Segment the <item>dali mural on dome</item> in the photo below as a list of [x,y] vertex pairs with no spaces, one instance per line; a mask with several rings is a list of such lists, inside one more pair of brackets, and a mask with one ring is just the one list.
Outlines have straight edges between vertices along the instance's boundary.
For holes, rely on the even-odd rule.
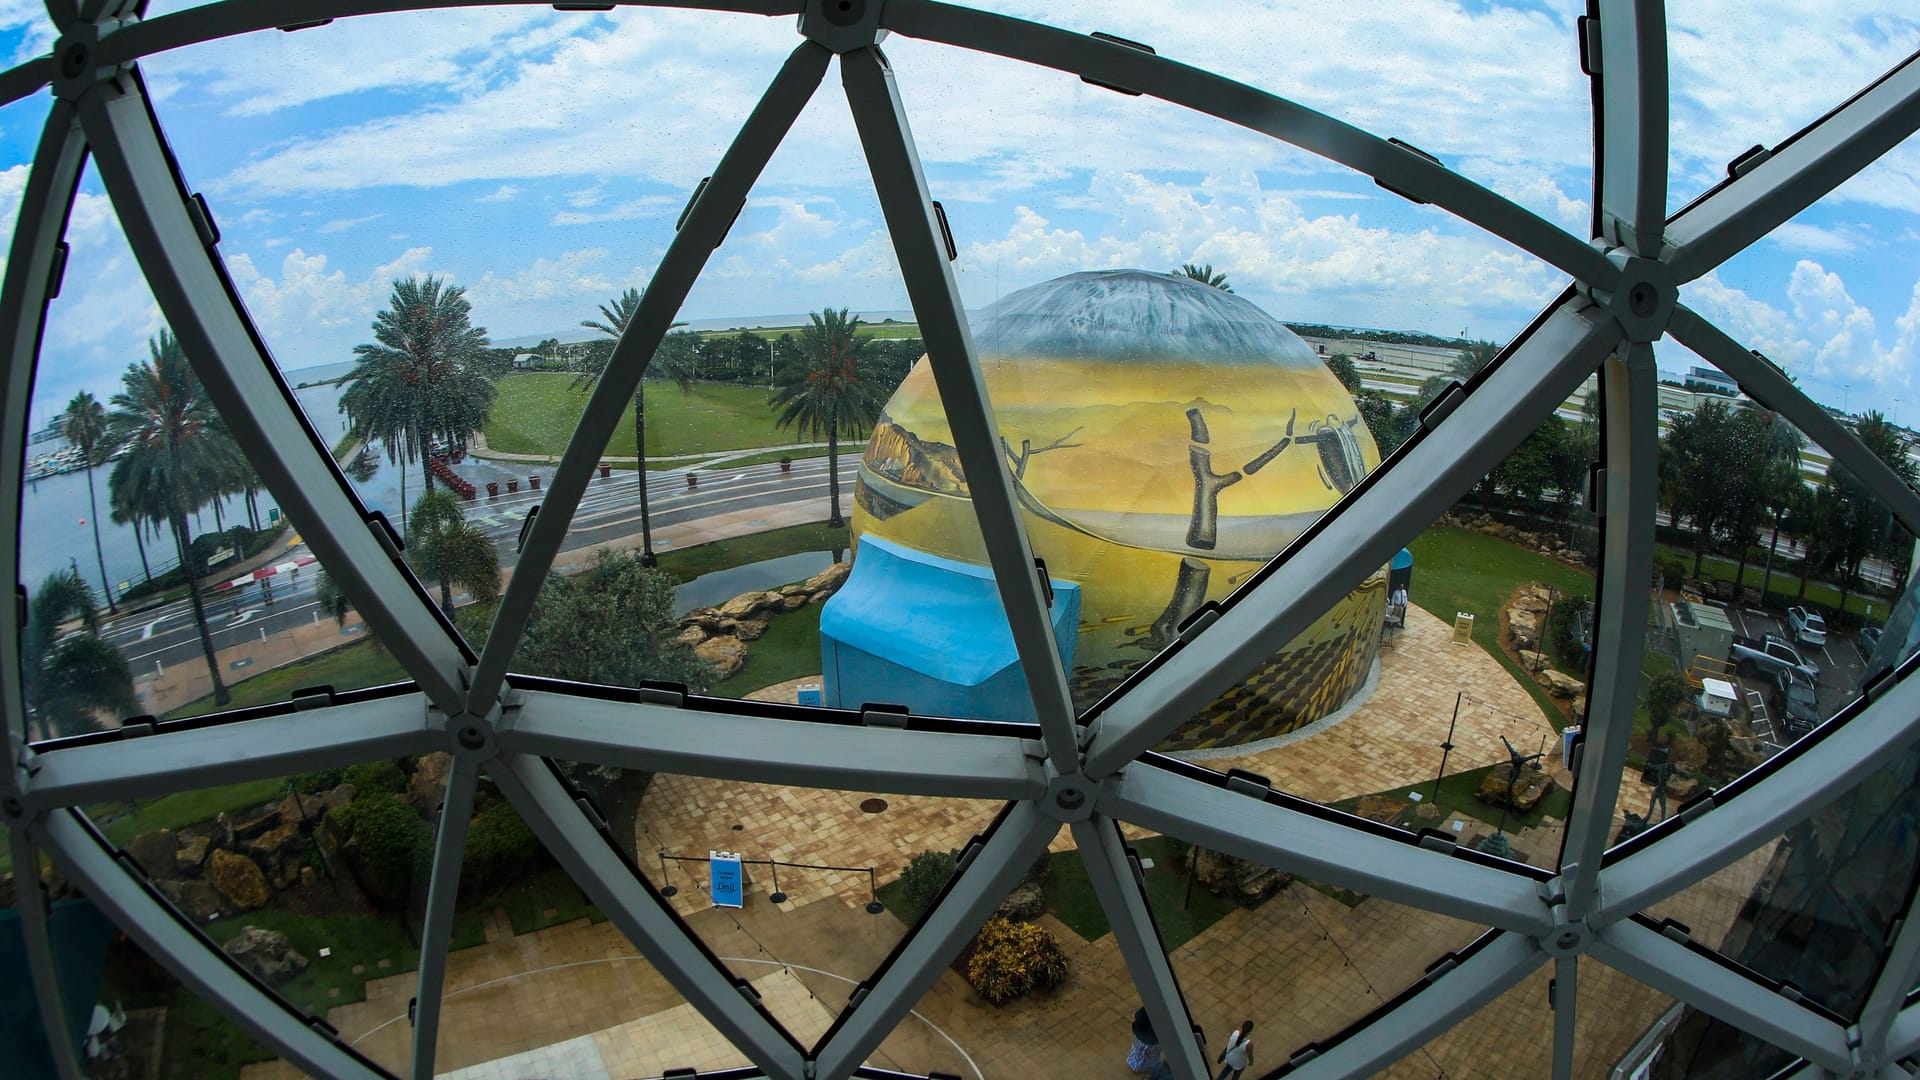
[[[970,319],[984,378],[1032,546],[1052,577],[1078,583],[1082,601],[1072,672],[1076,703],[1084,709],[1171,640],[1178,626],[1206,602],[1224,597],[1287,545],[1379,463],[1378,452],[1349,394],[1306,343],[1246,299],[1179,275],[1133,270],[1079,272],[1012,293]],[[853,531],[944,558],[977,565],[986,563],[964,476],[931,371],[923,358],[889,401],[858,468]],[[1239,743],[1287,732],[1337,709],[1366,678],[1376,653],[1386,591],[1384,571],[1375,575],[1171,740],[1170,749]]]

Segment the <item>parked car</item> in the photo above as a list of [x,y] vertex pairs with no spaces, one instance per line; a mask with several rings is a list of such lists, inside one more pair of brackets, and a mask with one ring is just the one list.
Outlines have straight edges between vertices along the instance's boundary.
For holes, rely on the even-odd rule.
[[1812,648],[1824,647],[1828,634],[1823,618],[1817,613],[1808,608],[1795,606],[1788,609],[1787,616],[1795,641],[1800,644]]
[[1775,676],[1772,694],[1772,704],[1786,732],[1795,737],[1805,735],[1822,721],[1817,703],[1815,688],[1798,675],[1790,671],[1782,671]]
[[1791,643],[1772,634],[1766,634],[1757,639],[1734,635],[1727,659],[1734,664],[1741,675],[1750,677],[1763,673],[1771,677],[1786,671],[1795,672],[1810,684],[1817,685],[1820,673],[1818,666],[1803,658]]
[[1855,641],[1855,646],[1862,660],[1868,660],[1877,649],[1881,632],[1879,628],[1868,627],[1861,630]]

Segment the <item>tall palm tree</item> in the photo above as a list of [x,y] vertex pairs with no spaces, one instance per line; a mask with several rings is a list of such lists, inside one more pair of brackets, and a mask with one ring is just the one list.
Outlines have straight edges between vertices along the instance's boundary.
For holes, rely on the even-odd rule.
[[828,443],[830,490],[830,527],[843,527],[837,470],[838,441],[842,435],[857,438],[880,416],[887,394],[886,383],[873,372],[866,354],[867,339],[856,335],[862,322],[843,309],[810,314],[811,324],[803,329],[796,354],[778,371],[776,392],[769,403],[778,410],[777,427],[795,426],[803,438],[825,437]]
[[113,490],[110,483],[110,519],[117,525],[131,525],[142,567],[144,583],[151,584],[152,574],[144,544],[144,536],[150,524],[128,500],[130,493]]
[[[95,729],[94,714],[103,710],[129,715],[137,705],[125,659],[118,650],[97,636],[97,612],[91,587],[71,568],[49,575],[33,593],[23,643],[23,683],[29,715],[37,720],[42,739],[83,733]],[[81,620],[81,631],[61,638],[59,626],[75,619]]]
[[167,526],[175,542],[218,706],[231,700],[220,674],[199,588],[199,568],[193,556],[187,517],[218,494],[218,478],[229,474],[238,451],[215,422],[215,412],[177,339],[164,327],[156,338],[149,340],[150,360],[129,366],[123,377],[123,389],[112,397],[109,424],[112,437],[127,449],[109,476],[110,500],[133,509],[139,516]]
[[89,392],[83,390],[76,394],[60,416],[61,430],[67,441],[81,449],[89,494],[90,514],[100,577],[110,613],[117,614],[117,605],[110,580],[106,572],[98,522],[98,510],[93,471],[111,454],[113,447],[109,440],[106,410]]
[[1210,264],[1196,266],[1191,263],[1183,263],[1178,273],[1194,280],[1229,293],[1234,292],[1224,272],[1216,273]]
[[[355,346],[355,366],[346,378],[339,406],[357,431],[382,441],[390,464],[420,463],[426,490],[433,490],[429,451],[435,440],[461,445],[484,426],[496,392],[482,365],[489,343],[484,329],[470,326],[471,308],[462,288],[430,276],[394,281],[388,307],[375,315],[372,325],[375,342]],[[402,523],[404,532],[406,508],[403,492]]]
[[[647,481],[645,431],[645,383],[647,378],[671,380],[683,393],[691,387],[696,373],[691,334],[669,334],[655,353],[633,394],[634,429],[642,547],[642,564],[648,567],[657,566],[657,558],[651,547],[650,517]],[[601,320],[582,320],[581,326],[601,332],[617,341],[637,312],[642,295],[630,286],[609,304],[600,305]],[[591,355],[573,381],[576,389],[592,384],[602,376],[613,351],[610,347],[606,352]]]
[[428,492],[414,504],[407,533],[406,554],[419,573],[439,580],[441,610],[453,616],[452,586],[459,585],[480,601],[496,600],[499,588],[498,552],[484,531],[467,521],[458,502],[449,491]]
[[[1762,455],[1752,479],[1760,511],[1770,518],[1770,532],[1766,552],[1760,596],[1765,604],[1782,524],[1796,497],[1806,490],[1802,469],[1802,454],[1805,444],[1804,436],[1776,413],[1770,413],[1762,448]],[[1745,554],[1743,549],[1742,570],[1744,570]]]

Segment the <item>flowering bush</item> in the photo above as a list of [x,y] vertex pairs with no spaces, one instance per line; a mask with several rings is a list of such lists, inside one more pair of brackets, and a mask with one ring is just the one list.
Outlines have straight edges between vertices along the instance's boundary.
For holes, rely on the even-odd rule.
[[1034,991],[1054,988],[1064,982],[1068,974],[1066,957],[1057,940],[1048,930],[1031,923],[1018,923],[994,916],[974,939],[965,974],[970,985],[992,1004],[1001,1005]]

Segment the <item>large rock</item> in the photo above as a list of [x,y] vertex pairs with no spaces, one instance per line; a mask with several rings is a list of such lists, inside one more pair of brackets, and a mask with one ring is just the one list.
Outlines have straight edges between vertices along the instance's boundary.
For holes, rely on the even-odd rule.
[[1512,607],[1518,611],[1538,616],[1546,614],[1550,609],[1549,597],[1535,587],[1524,590],[1515,597]]
[[416,810],[428,816],[438,807],[445,796],[448,779],[452,770],[453,760],[450,753],[443,751],[436,751],[420,757],[408,782],[406,797]]
[[175,853],[175,865],[178,872],[186,876],[199,877],[211,849],[210,840],[204,836],[195,835],[181,838]]
[[176,873],[176,854],[178,847],[177,835],[171,830],[161,829],[141,834],[126,848],[150,877],[166,877]]
[[778,592],[755,591],[739,595],[723,604],[719,609],[720,616],[736,620],[748,618],[763,608],[780,605],[782,598]]
[[1585,684],[1556,670],[1549,669],[1535,673],[1534,680],[1554,697],[1564,699],[1571,699],[1585,691]]
[[745,665],[747,657],[747,648],[739,639],[732,637],[714,637],[695,647],[694,651],[697,656],[715,666],[719,679],[724,680],[739,672]]
[[996,911],[996,915],[1011,921],[1027,921],[1035,918],[1045,910],[1044,891],[1040,885],[1024,881],[1012,890]]
[[1539,641],[1539,620],[1537,615],[1525,611],[1516,606],[1508,609],[1507,614],[1509,637],[1516,649],[1523,650],[1533,650]]
[[757,640],[765,634],[768,624],[765,619],[743,619],[737,621],[731,629],[732,635],[742,641],[752,641]]
[[810,602],[811,598],[808,594],[801,592],[784,596],[780,606],[780,611],[793,611],[805,606]]
[[851,569],[851,560],[836,563],[802,583],[802,587],[817,599],[836,591],[845,580]]
[[1522,767],[1518,780],[1512,786],[1511,800],[1509,800],[1509,780],[1513,771],[1513,765],[1498,765],[1487,773],[1476,793],[1478,800],[1494,805],[1507,805],[1521,813],[1529,812],[1554,788],[1554,781],[1543,771],[1534,767]]
[[196,923],[203,923],[218,915],[230,912],[233,907],[206,881],[169,880],[159,882],[158,886],[163,894],[184,914]]
[[284,982],[305,970],[308,965],[308,959],[293,949],[285,933],[248,925],[239,934],[222,945],[222,951],[256,976],[270,983]]
[[317,822],[327,809],[325,794],[302,795],[297,793],[289,793],[279,804],[280,823],[284,825],[306,822]]
[[677,635],[674,640],[679,643],[691,647],[696,647],[709,637],[709,632],[698,624],[685,626]]
[[235,840],[246,840],[277,827],[280,823],[280,808],[278,804],[269,804],[234,820],[232,824],[232,832]]
[[214,850],[208,862],[206,872],[208,882],[232,905],[241,910],[250,910],[264,905],[270,897],[266,880],[260,868],[251,858],[225,850]]
[[323,795],[323,809],[319,819],[324,820],[326,814],[350,804],[357,795],[357,786],[352,784],[340,784]]
[[1292,880],[1290,875],[1254,862],[1196,846],[1191,853],[1192,871],[1200,883],[1215,893],[1247,907],[1255,906],[1287,886]]
[[296,821],[276,827],[249,840],[244,845],[244,853],[260,863],[271,865],[279,860],[286,849],[297,844],[302,834]]
[[1518,652],[1518,659],[1522,668],[1530,673],[1536,673],[1546,670],[1549,666],[1548,658],[1542,653],[1521,648]]

